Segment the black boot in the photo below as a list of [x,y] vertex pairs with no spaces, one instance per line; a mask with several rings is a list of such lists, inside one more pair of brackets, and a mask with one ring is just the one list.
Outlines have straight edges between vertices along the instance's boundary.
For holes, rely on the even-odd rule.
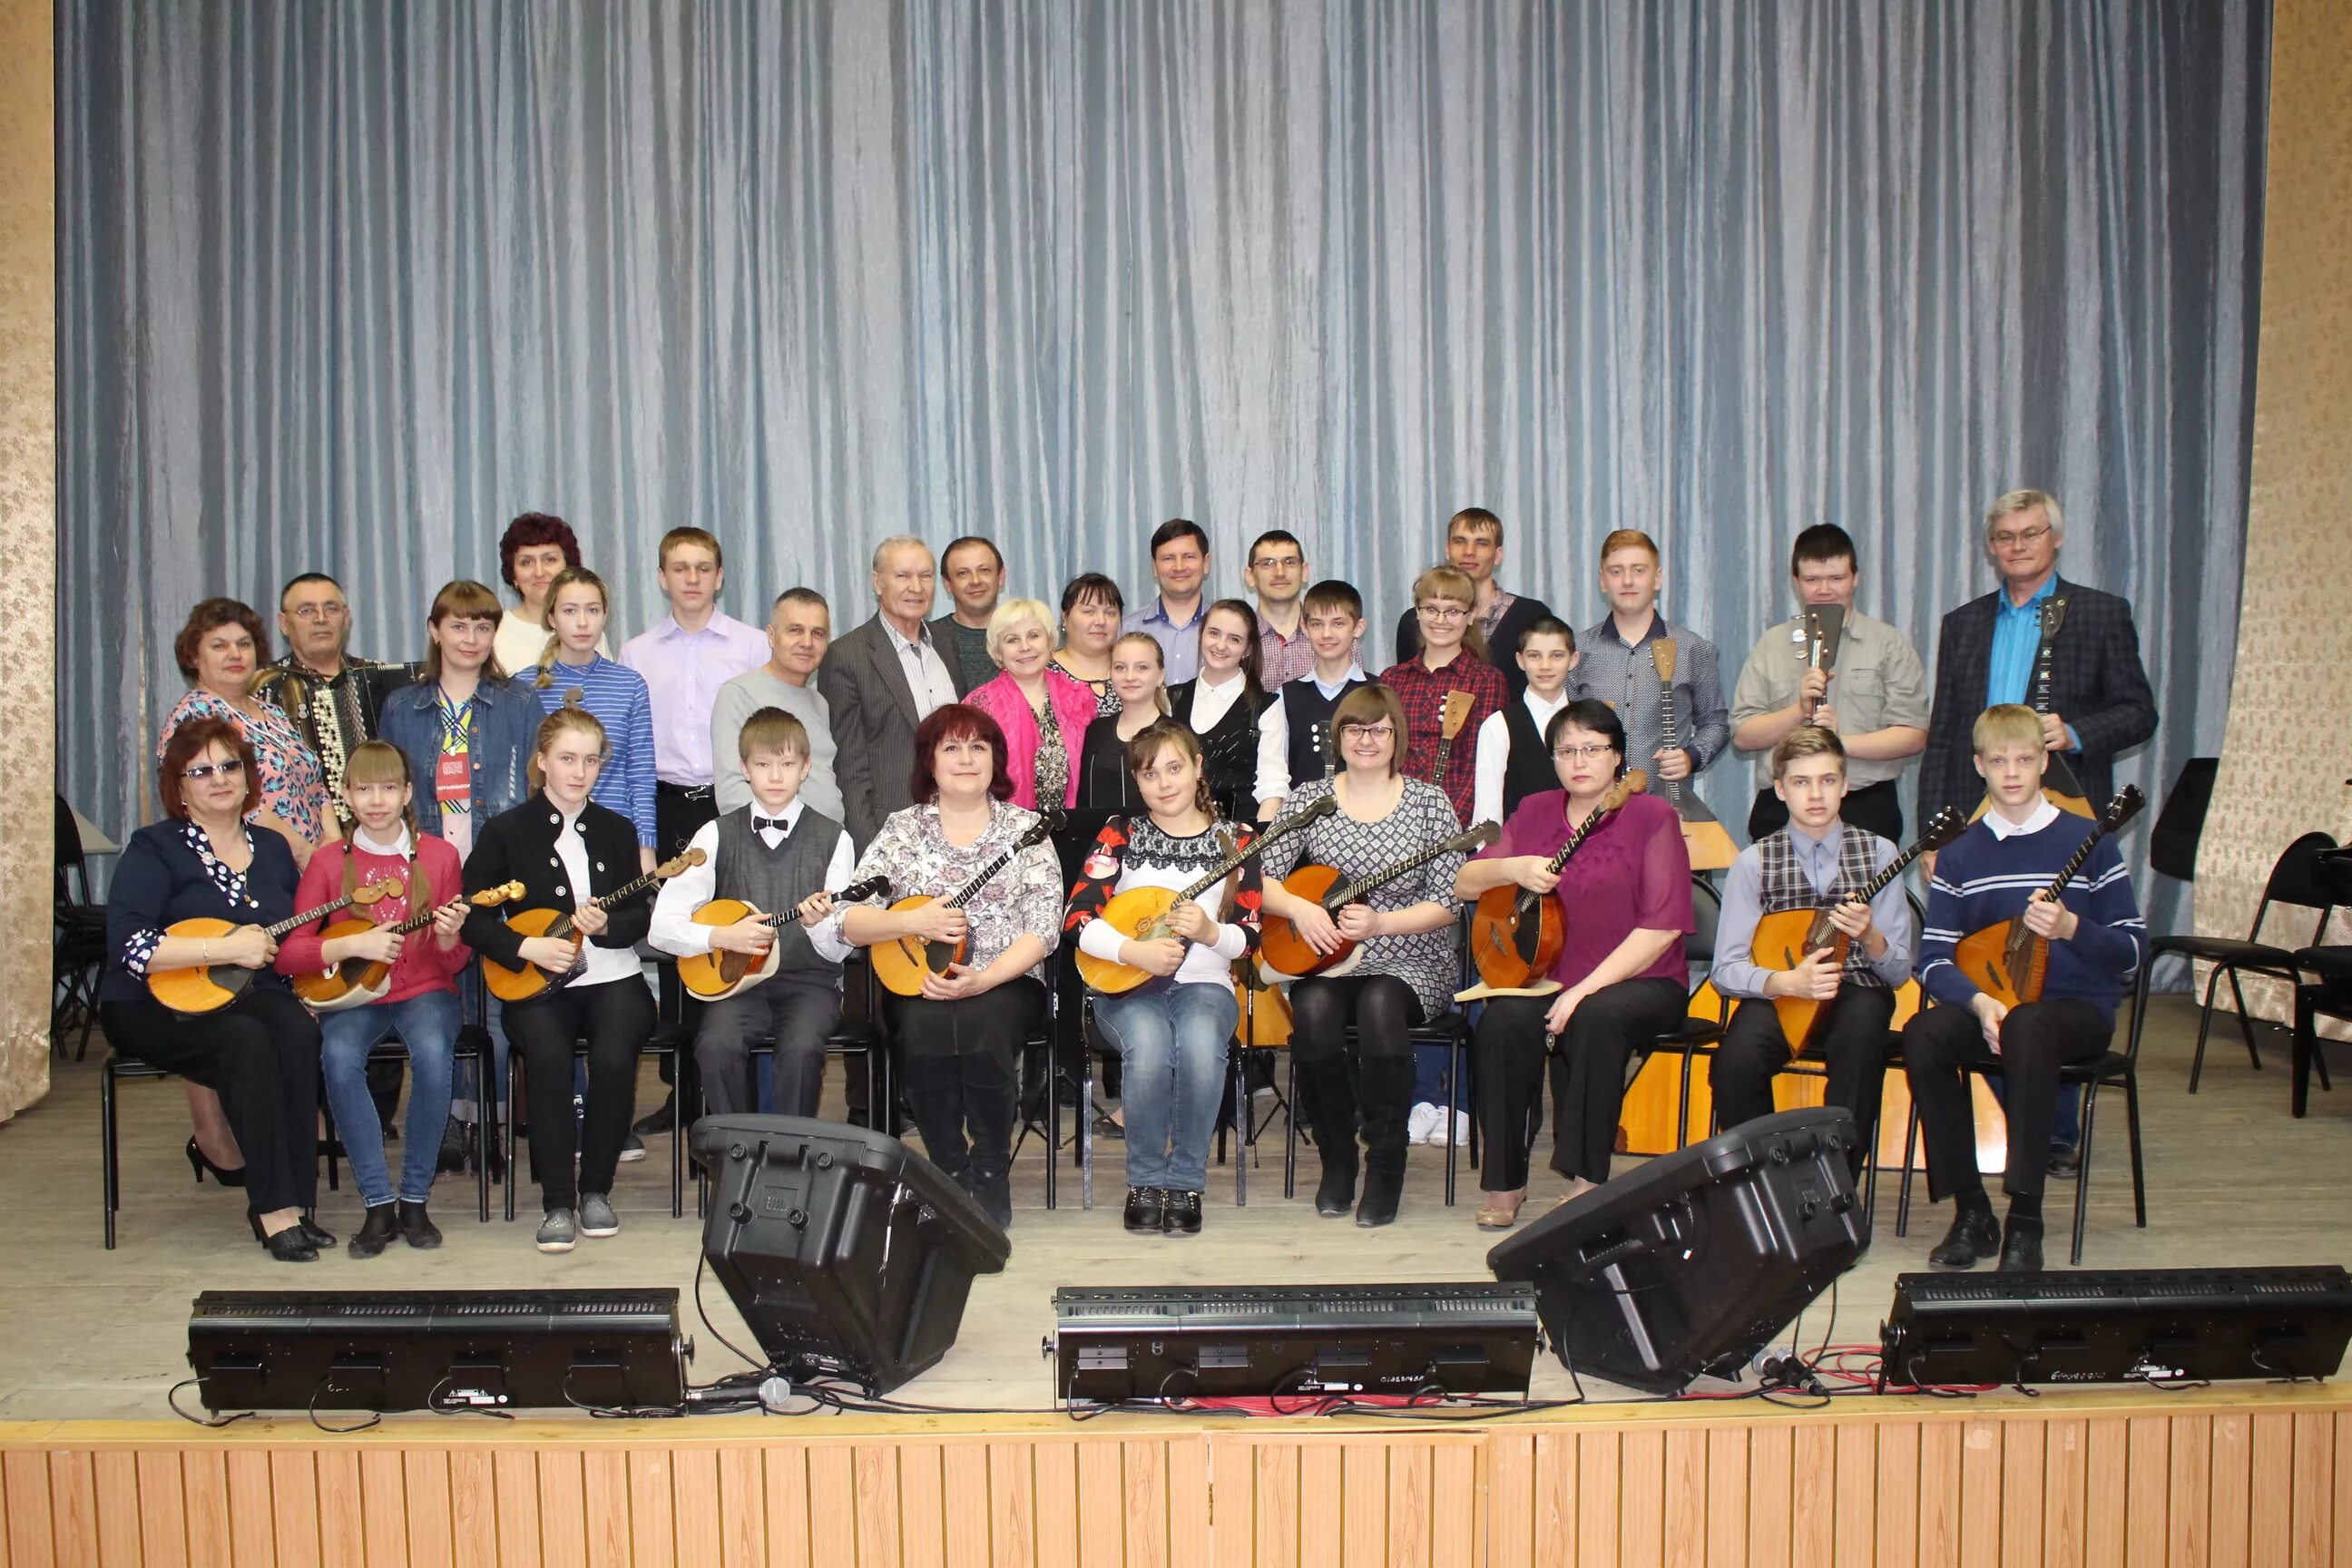
[[368,1205],[362,1226],[348,1245],[349,1255],[359,1259],[379,1256],[399,1234],[394,1204]]
[[971,1151],[964,1133],[965,1105],[962,1080],[958,1062],[953,1056],[909,1055],[903,1068],[902,1087],[930,1163],[958,1186],[971,1189]]
[[1316,1145],[1321,1159],[1323,1173],[1316,1195],[1317,1213],[1325,1218],[1347,1215],[1354,1205],[1359,1161],[1355,1096],[1344,1056],[1327,1059],[1297,1061],[1297,1069],[1301,1097],[1307,1100]]
[[1366,1173],[1363,1196],[1356,1215],[1359,1226],[1373,1227],[1391,1224],[1396,1216],[1406,1169],[1408,1121],[1412,1101],[1414,1064],[1410,1055],[1400,1058],[1367,1058],[1360,1068]]
[[973,1053],[956,1058],[961,1072],[964,1114],[971,1136],[971,1193],[996,1225],[1007,1228],[1013,1222],[1010,1177],[1012,1142],[1016,1117],[1017,1085],[1003,1065],[986,1054]]
[[399,1200],[396,1205],[396,1221],[400,1234],[412,1248],[431,1249],[439,1247],[443,1241],[442,1234],[430,1219],[425,1203]]
[[436,1162],[436,1173],[447,1173],[460,1172],[466,1169],[468,1162],[470,1124],[453,1116],[446,1124]]

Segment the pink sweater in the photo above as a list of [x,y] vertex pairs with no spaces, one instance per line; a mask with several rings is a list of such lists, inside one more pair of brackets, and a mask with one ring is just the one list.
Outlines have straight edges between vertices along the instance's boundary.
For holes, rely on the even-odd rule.
[[[322,955],[322,926],[360,915],[380,924],[399,923],[424,910],[413,905],[409,865],[399,858],[356,849],[350,839],[325,844],[313,856],[299,884],[295,910],[317,908],[342,895],[344,855],[358,854],[358,886],[391,876],[401,878],[404,894],[382,900],[364,910],[354,906],[289,933],[280,944],[274,968],[288,977],[328,969]],[[455,990],[455,976],[466,966],[471,953],[462,941],[453,949],[443,950],[430,925],[407,934],[380,1005],[403,1001],[436,990]],[[463,894],[463,871],[454,846],[434,835],[418,835],[415,849],[427,875],[431,900],[437,907]]]
[[[1036,715],[1011,675],[1002,674],[971,690],[962,700],[994,718],[1006,737],[1007,767],[1015,787],[1011,804],[1033,810],[1037,808],[1034,783],[1035,763],[1040,740]],[[1066,810],[1075,806],[1078,790],[1085,734],[1096,713],[1096,696],[1086,684],[1050,666],[1045,675],[1049,700],[1060,729],[1062,742],[1068,759],[1068,778],[1065,799],[1058,804]]]

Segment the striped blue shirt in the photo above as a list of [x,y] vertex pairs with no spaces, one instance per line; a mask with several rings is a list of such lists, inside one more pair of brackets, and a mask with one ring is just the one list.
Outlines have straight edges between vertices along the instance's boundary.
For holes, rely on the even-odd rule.
[[[2047,888],[2095,825],[2044,802],[2026,825],[2012,826],[1990,813],[1939,855],[1930,884],[1926,923],[1920,946],[1922,987],[1937,1001],[1957,1006],[1969,1005],[1979,990],[1953,961],[1960,938],[2017,916],[2034,893]],[[2042,998],[2088,1001],[2112,1019],[2125,986],[2145,957],[2146,927],[2135,902],[2130,879],[2112,837],[2102,838],[2061,894],[2063,903],[2081,921],[2074,938],[2051,942]]]
[[599,721],[606,731],[607,754],[590,798],[631,821],[641,847],[653,847],[657,842],[656,821],[656,758],[649,693],[646,680],[637,672],[599,654],[585,667],[556,661],[547,686],[537,686],[538,671],[527,667],[520,679],[537,693],[546,711],[551,713],[563,704],[568,690],[580,689],[582,705]]

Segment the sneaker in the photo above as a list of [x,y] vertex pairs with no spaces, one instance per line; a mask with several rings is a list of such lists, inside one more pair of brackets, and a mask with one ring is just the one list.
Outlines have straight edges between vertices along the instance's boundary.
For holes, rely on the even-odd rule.
[[551,1254],[567,1253],[575,1247],[577,1237],[577,1225],[573,1211],[568,1208],[546,1211],[535,1237],[535,1247],[540,1252]]
[[1196,1192],[1169,1189],[1164,1194],[1165,1233],[1171,1236],[1191,1236],[1199,1234],[1202,1221],[1202,1194]]
[[646,1144],[639,1136],[633,1132],[626,1136],[617,1157],[619,1163],[632,1163],[644,1161],[646,1157]]
[[1443,1113],[1437,1106],[1425,1102],[1414,1104],[1409,1115],[1406,1142],[1416,1144],[1429,1142],[1433,1131],[1441,1124]]
[[1129,1232],[1139,1234],[1157,1234],[1163,1229],[1166,1200],[1169,1195],[1158,1188],[1131,1186],[1129,1190],[1123,1212],[1123,1225]]
[[[1466,1111],[1455,1111],[1453,1116],[1452,1142],[1466,1149],[1470,1139],[1470,1117]],[[1439,1125],[1428,1141],[1433,1145],[1444,1146],[1448,1142],[1444,1124],[1446,1118],[1441,1110],[1439,1117]]]
[[616,1235],[620,1227],[620,1222],[606,1195],[599,1194],[583,1194],[579,1201],[579,1228],[582,1235],[591,1238],[604,1238]]

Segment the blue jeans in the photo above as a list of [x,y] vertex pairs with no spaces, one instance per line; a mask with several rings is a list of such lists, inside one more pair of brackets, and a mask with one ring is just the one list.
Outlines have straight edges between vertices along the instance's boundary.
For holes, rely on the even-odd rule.
[[1236,994],[1223,984],[1151,984],[1121,996],[1096,995],[1093,1007],[1106,1043],[1121,1057],[1129,1184],[1197,1193],[1206,1190],[1208,1151],[1223,1094],[1229,1047],[1239,1014]]
[[367,1087],[364,1068],[370,1048],[395,1034],[407,1049],[413,1074],[404,1134],[404,1161],[397,1197],[415,1204],[426,1201],[435,1177],[442,1131],[448,1118],[454,1069],[454,1047],[463,1015],[457,993],[437,989],[397,1003],[383,1003],[327,1013],[319,1017],[327,1100],[363,1202],[372,1207],[393,1202],[395,1196],[387,1169],[381,1129]]

